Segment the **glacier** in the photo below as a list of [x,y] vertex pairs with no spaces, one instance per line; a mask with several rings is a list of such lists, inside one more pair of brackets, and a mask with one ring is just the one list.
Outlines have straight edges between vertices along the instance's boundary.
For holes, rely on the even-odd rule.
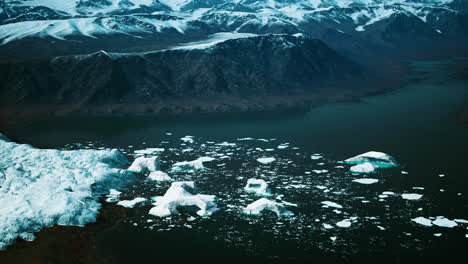
[[[102,204],[97,201],[100,196],[108,193],[111,188],[117,189],[135,179],[132,174],[121,168],[129,162],[118,150],[68,150],[38,149],[26,144],[17,144],[0,134],[0,205],[0,251],[15,242],[18,237],[29,241],[34,239],[34,233],[44,228],[56,225],[73,226],[82,226],[95,221]],[[118,194],[114,190],[114,195]]]

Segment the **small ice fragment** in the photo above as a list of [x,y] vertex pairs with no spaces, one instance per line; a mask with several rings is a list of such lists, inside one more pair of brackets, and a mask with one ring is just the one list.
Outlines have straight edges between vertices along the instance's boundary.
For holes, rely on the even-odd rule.
[[378,182],[379,180],[377,179],[367,178],[364,178],[360,179],[356,179],[352,181],[354,182],[362,184],[373,184]]
[[442,233],[437,233],[433,234],[435,237],[441,237],[442,235]]
[[110,203],[119,201],[119,199],[121,192],[114,189],[110,189],[109,192],[109,194],[105,197],[107,197],[106,202],[109,202]]
[[138,197],[132,200],[123,200],[118,202],[117,205],[119,205],[128,208],[132,208],[136,205],[143,202],[147,201],[147,199],[145,198]]
[[326,229],[333,229],[334,227],[332,225],[324,223],[322,226]]
[[401,171],[401,174],[405,175],[410,174],[406,171]]
[[181,139],[181,140],[187,143],[192,143],[194,142],[193,137],[194,136],[186,136],[182,138]]
[[313,154],[311,157],[312,160],[317,160],[322,158],[322,155],[318,154]]
[[163,148],[145,148],[147,149],[138,150],[134,150],[134,153],[139,154],[151,154],[157,152],[163,152],[166,150]]
[[162,182],[165,181],[171,181],[172,179],[167,173],[160,171],[155,171],[157,172],[152,172],[148,175],[147,179],[154,181]]
[[445,177],[445,174],[439,174],[439,177]]
[[176,162],[178,163],[173,164],[171,170],[174,172],[192,172],[198,170],[202,170],[205,168],[203,164],[205,162],[213,161],[214,159],[215,158],[207,157],[201,157],[196,160],[190,161]]
[[329,238],[334,242],[335,240],[336,242],[337,237],[335,236]]
[[371,151],[366,153],[350,158],[344,161],[344,162],[348,164],[360,165],[362,166],[353,166],[351,170],[353,172],[360,173],[364,173],[373,172],[375,169],[396,167],[398,165],[394,158],[382,152]]
[[352,223],[351,222],[350,220],[346,219],[345,219],[341,221],[336,223],[337,226],[339,227],[346,228],[350,227]]
[[275,158],[271,157],[265,157],[263,158],[258,158],[257,161],[263,164],[267,164],[271,163],[275,161]]
[[344,208],[341,205],[334,202],[328,201],[322,201],[321,203],[328,207],[338,208],[342,209],[340,208]]
[[260,199],[248,205],[243,211],[245,214],[250,215],[258,215],[262,214],[263,211],[270,211],[276,213],[277,216],[282,217],[289,217],[294,215],[292,212],[287,209],[283,203],[278,202],[274,201],[264,198],[260,198]]
[[422,198],[424,196],[420,194],[410,193],[405,193],[407,194],[403,194],[400,196],[404,199],[409,200],[418,200]]
[[454,219],[455,222],[463,224],[468,224],[468,220],[462,219]]

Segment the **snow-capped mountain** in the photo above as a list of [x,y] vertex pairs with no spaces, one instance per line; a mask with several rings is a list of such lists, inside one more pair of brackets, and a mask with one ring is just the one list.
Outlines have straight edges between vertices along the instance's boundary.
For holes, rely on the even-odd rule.
[[[442,43],[446,46],[455,38],[466,37],[467,16],[464,10],[465,5],[459,0],[264,0],[131,0],[4,0],[0,6],[0,58],[11,58],[21,54],[27,57],[34,54],[40,54],[47,56],[80,53],[87,53],[102,49],[114,51],[138,51],[162,49],[184,42],[202,40],[212,34],[220,32],[235,32],[255,34],[278,33],[301,33],[324,40],[329,45],[348,55],[371,56],[373,50],[378,49],[391,50],[405,48],[406,44],[421,44],[407,38],[429,41],[431,45],[437,43]],[[36,40],[31,54],[16,51],[28,47],[32,39]],[[364,47],[366,52],[355,50],[356,45]],[[404,23],[409,23],[415,27],[405,27]],[[410,48],[407,53],[414,52]]]

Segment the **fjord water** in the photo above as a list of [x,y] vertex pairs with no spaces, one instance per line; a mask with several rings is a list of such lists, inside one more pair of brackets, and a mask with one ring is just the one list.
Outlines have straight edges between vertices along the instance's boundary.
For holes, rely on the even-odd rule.
[[[173,148],[175,154],[163,155],[163,169],[168,169],[171,162],[194,159],[213,149],[205,146],[211,142],[238,142],[237,152],[230,161],[216,163],[206,172],[190,176],[180,175],[178,179],[199,181],[201,191],[222,196],[221,207],[231,205],[235,208],[255,198],[242,196],[242,190],[232,190],[250,178],[273,171],[276,175],[271,175],[272,186],[288,201],[299,204],[298,209],[292,208],[296,215],[294,219],[277,219],[271,215],[260,217],[238,216],[236,209],[219,213],[211,218],[187,222],[186,218],[175,217],[163,221],[147,215],[150,206],[132,209],[136,212],[127,219],[123,219],[111,228],[98,233],[94,239],[97,254],[105,260],[124,263],[155,260],[159,258],[202,256],[249,256],[285,260],[304,259],[343,262],[368,259],[373,256],[393,262],[401,262],[410,257],[462,254],[468,245],[466,225],[452,229],[435,227],[425,228],[409,221],[416,216],[444,216],[448,218],[468,219],[467,205],[468,167],[468,127],[455,121],[456,114],[468,106],[467,81],[455,79],[447,67],[451,61],[412,62],[413,71],[409,85],[386,94],[364,98],[358,102],[335,103],[312,107],[309,111],[201,114],[162,117],[58,118],[17,126],[7,131],[8,135],[18,141],[44,148],[110,147],[120,149],[130,155],[134,150],[155,147]],[[364,186],[349,183],[353,176],[335,169],[338,161],[372,150],[381,151],[394,156],[408,174],[401,174],[399,169],[368,177],[380,179],[379,185]],[[369,200],[386,189],[401,193],[424,193],[424,201],[409,202],[396,199],[381,201],[374,199],[367,208],[359,197]],[[275,169],[261,165],[245,153],[256,147],[276,149],[259,156],[273,156],[285,161]],[[153,189],[146,183],[129,187],[128,198],[163,194],[168,185]],[[279,182],[294,184],[326,185],[333,191],[344,193],[343,197],[332,197],[317,191],[280,186]],[[360,218],[351,228],[324,230],[322,223],[332,224],[355,215]],[[332,200],[344,205],[344,214],[320,207],[320,201]],[[261,146],[257,143],[240,143],[237,139],[246,137],[269,139],[269,145]],[[325,164],[313,164],[309,156],[317,152],[326,157]],[[199,143],[180,146],[180,138],[189,134]],[[330,176],[303,174],[316,168],[330,170]],[[289,152],[281,152],[275,147],[285,142],[290,143]],[[380,230],[375,226],[384,226],[386,230]],[[192,152],[182,151],[192,147]],[[412,187],[424,187],[423,191]]]

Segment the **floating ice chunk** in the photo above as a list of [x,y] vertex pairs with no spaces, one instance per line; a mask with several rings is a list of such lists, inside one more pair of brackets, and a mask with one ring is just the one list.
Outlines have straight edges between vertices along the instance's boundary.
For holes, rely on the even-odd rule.
[[403,194],[400,196],[404,199],[409,200],[418,200],[422,198],[424,196],[420,194],[408,193],[407,194]]
[[4,181],[0,189],[0,248],[2,249],[15,242],[17,237],[29,240],[35,239],[33,233],[54,225],[82,226],[88,223],[94,222],[101,206],[97,197],[107,193],[112,188],[119,188],[135,178],[121,168],[129,163],[124,156],[116,150],[84,150],[62,151],[50,149],[37,149],[31,146],[23,144],[17,144],[0,136],[0,170],[4,175]]
[[311,157],[312,160],[317,160],[322,158],[322,155],[318,154],[315,154],[311,155]]
[[392,195],[396,195],[394,192],[390,191],[385,191],[381,194],[386,195],[390,195],[388,196]]
[[162,182],[165,181],[172,181],[172,179],[167,173],[160,171],[155,171],[157,172],[152,172],[148,175],[147,179],[154,181]]
[[260,199],[248,205],[243,211],[245,214],[250,215],[259,215],[263,213],[265,211],[270,211],[276,213],[277,216],[282,217],[289,217],[295,215],[290,211],[289,211],[283,203],[278,202],[274,201],[264,198],[260,198]]
[[[389,168],[398,166],[398,164],[393,157],[381,152],[371,151],[366,153],[350,158],[344,161],[344,162],[348,164],[363,165],[361,166],[352,166],[359,174],[361,170],[363,174],[365,172],[371,172],[376,169],[385,168]],[[371,170],[371,165],[374,170]]]
[[429,227],[433,225],[431,220],[427,218],[423,217],[418,217],[410,220],[421,225],[427,226]]
[[349,219],[345,219],[341,221],[336,223],[337,226],[339,227],[346,228],[350,227],[352,223],[351,222]]
[[118,202],[117,205],[119,205],[128,208],[132,208],[136,205],[144,202],[148,200],[146,198],[138,197],[132,200],[123,200]]
[[264,158],[258,158],[257,161],[263,164],[267,164],[271,163],[275,161],[275,158],[271,157],[266,157]]
[[325,204],[323,205],[327,207],[340,208],[340,209],[343,208],[342,206],[334,202],[328,201],[323,201],[320,203]]
[[324,190],[328,188],[326,186],[322,186],[318,185],[320,186],[315,186],[317,189]]
[[356,179],[352,181],[354,182],[362,184],[373,184],[378,182],[379,180],[377,179],[367,178],[364,178],[360,179]]
[[441,237],[442,235],[442,233],[437,233],[433,234],[435,237]]
[[166,150],[163,148],[147,148],[145,149],[139,150],[135,150],[134,153],[143,155],[146,154],[151,154],[157,152],[163,152]]
[[248,179],[246,186],[244,188],[245,191],[249,193],[255,193],[256,195],[263,196],[271,196],[271,193],[268,187],[268,185],[264,180],[260,179],[256,179],[252,178],[253,179]]
[[207,157],[201,157],[196,160],[190,161],[178,162],[174,164],[173,165],[171,169],[174,172],[192,172],[198,170],[202,170],[205,168],[203,164],[205,162],[213,161],[214,159],[215,158]]
[[236,140],[241,141],[249,141],[254,140],[254,138],[248,137],[244,138],[239,138]]
[[156,171],[158,171],[160,166],[160,158],[157,156],[147,158],[145,157],[140,157],[136,158],[129,168],[127,170],[132,172],[139,173],[143,172],[147,170],[151,172]]
[[285,149],[289,147],[289,143],[283,143],[285,144],[281,144],[276,147],[279,149]]
[[337,237],[335,236],[329,238],[334,242],[336,241]]
[[450,220],[446,218],[439,218],[435,220],[432,223],[437,226],[442,227],[452,228],[459,225],[454,221]]
[[195,208],[197,214],[201,216],[209,216],[219,210],[215,202],[216,197],[212,195],[197,194],[196,186],[194,182],[190,181],[185,182],[173,182],[171,186],[163,196],[155,197],[155,206],[149,212],[149,214],[160,217],[165,217],[178,214],[180,209],[191,209]]
[[356,173],[369,173],[373,172],[376,168],[373,164],[369,162],[364,162],[366,163],[356,165],[351,167],[350,170],[351,172]]
[[219,144],[217,144],[218,146],[233,147],[237,145],[236,143],[223,142]]
[[324,223],[322,226],[326,229],[333,229],[334,227],[332,225]]
[[112,189],[108,192],[110,193],[105,197],[107,197],[106,202],[112,203],[110,202],[115,202],[119,201],[121,192],[114,189]]
[[194,143],[194,141],[193,136],[186,136],[182,138],[181,139],[181,140],[187,143]]
[[462,224],[468,224],[468,220],[462,219],[454,219],[455,222]]

